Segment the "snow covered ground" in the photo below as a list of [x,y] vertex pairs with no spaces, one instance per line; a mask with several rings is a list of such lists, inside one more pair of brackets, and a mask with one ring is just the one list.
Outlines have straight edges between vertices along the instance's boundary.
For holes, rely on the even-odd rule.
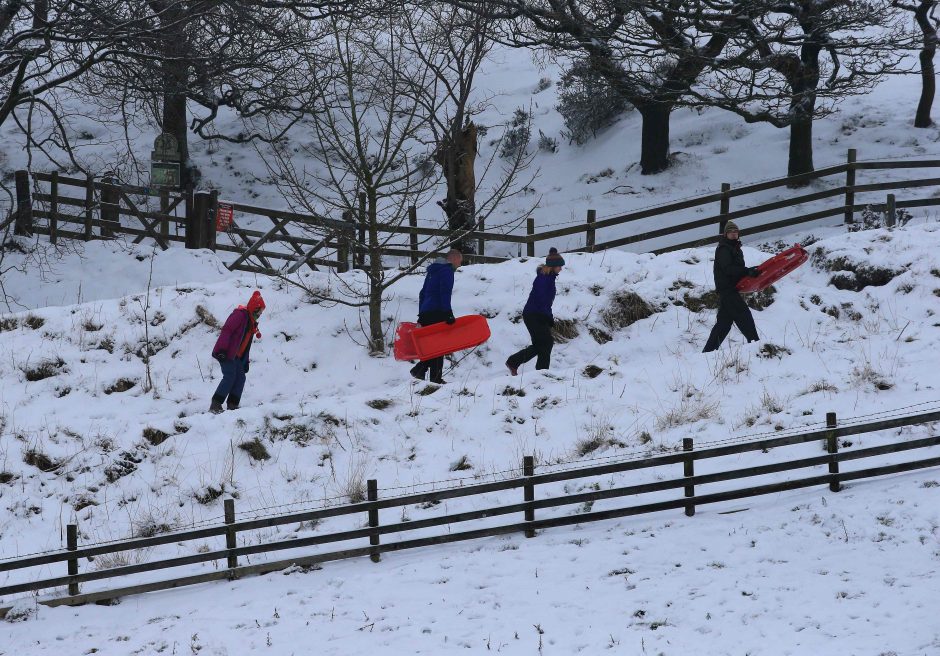
[[[660,257],[620,252],[566,256],[555,316],[572,321],[578,335],[555,347],[552,372],[508,377],[502,363],[528,337],[518,318],[531,282],[535,260],[466,267],[457,274],[456,313],[489,316],[493,339],[458,362],[441,390],[414,383],[403,363],[364,354],[359,316],[349,308],[310,304],[295,291],[268,279],[229,273],[215,254],[110,243],[74,244],[27,275],[10,271],[2,283],[18,302],[0,323],[0,558],[62,547],[65,523],[79,523],[82,544],[220,521],[224,497],[234,495],[239,518],[341,502],[367,478],[376,478],[383,494],[459,477],[490,478],[534,454],[540,467],[629,453],[673,451],[685,436],[707,442],[818,425],[831,410],[842,419],[937,401],[936,362],[940,336],[940,225],[929,211],[903,229],[845,234],[830,221],[781,238],[786,245],[813,234],[815,259],[779,284],[771,305],[755,315],[763,343],[746,346],[735,331],[720,353],[700,354],[715,311],[698,307],[711,285],[711,249],[688,250]],[[909,656],[940,654],[936,616],[940,554],[939,474],[931,470],[851,484],[837,495],[814,489],[701,508],[694,519],[671,513],[545,531],[532,541],[516,536],[386,555],[378,566],[360,558],[317,569],[127,598],[119,606],[48,609],[23,599],[0,633],[0,654],[245,654],[447,653],[466,649],[514,654],[851,654]],[[639,117],[631,113],[584,147],[564,142],[554,86],[537,93],[540,77],[559,78],[556,68],[536,66],[525,52],[498,51],[482,77],[481,95],[495,95],[480,123],[498,129],[517,107],[534,107],[534,130],[559,139],[558,153],[538,152],[535,193],[504,209],[511,214],[538,197],[537,229],[582,220],[588,207],[604,216],[784,174],[788,132],[716,112],[678,111],[671,126],[677,166],[660,176],[639,175]],[[918,94],[917,78],[895,78],[816,125],[816,165],[839,164],[852,146],[862,159],[937,156],[940,130],[909,127]],[[204,412],[220,371],[208,355],[220,322],[257,287],[269,301],[242,409],[216,417]],[[206,181],[228,198],[282,208],[256,152],[235,145],[192,144]],[[78,153],[104,170],[125,147],[83,106],[91,139],[78,144]],[[397,285],[385,311],[390,336],[397,321],[414,319],[419,276]],[[609,325],[622,309],[614,300],[621,291],[636,292],[657,312],[622,329]],[[11,127],[0,138],[0,164],[6,173],[27,163]],[[734,467],[821,453],[818,444],[735,459]],[[156,559],[220,544],[165,546],[127,559]],[[360,525],[337,519],[281,531],[302,535]],[[435,508],[408,508],[411,519],[473,507],[470,501],[452,501]],[[881,271],[888,283],[852,291],[856,280]],[[130,133],[139,153],[149,153],[154,132]],[[258,440],[271,458],[257,461],[239,446]],[[855,447],[899,438],[895,433],[860,437]],[[597,480],[602,487],[644,480],[634,475]],[[751,264],[766,257],[751,240],[745,254]],[[150,392],[141,353],[153,349]],[[440,221],[438,208],[420,208],[422,221]],[[930,434],[920,427],[901,433],[912,438]],[[567,249],[580,241],[539,244]],[[481,158],[494,147],[482,140]]]
[[[693,249],[657,257],[620,252],[568,255],[555,306],[557,318],[573,321],[570,341],[556,345],[551,372],[510,377],[501,363],[528,338],[518,318],[534,274],[535,260],[463,267],[456,276],[455,310],[488,315],[494,336],[444,374],[451,383],[439,389],[409,379],[406,364],[369,356],[354,342],[360,323],[354,309],[310,304],[290,287],[265,279],[225,273],[208,252],[153,255],[152,291],[109,300],[111,282],[83,287],[85,302],[5,315],[0,340],[0,408],[3,420],[0,538],[4,558],[62,546],[65,523],[79,523],[82,544],[220,521],[222,498],[233,495],[240,518],[342,502],[367,478],[377,478],[383,496],[458,477],[487,477],[519,466],[522,455],[534,454],[540,468],[629,453],[671,451],[691,435],[697,444],[819,425],[832,410],[842,419],[937,401],[935,366],[940,327],[935,311],[940,286],[939,223],[921,221],[893,231],[872,230],[829,237],[808,247],[814,259],[779,284],[770,305],[755,314],[763,342],[747,346],[735,332],[719,353],[699,353],[715,314],[700,306],[711,287],[711,249]],[[113,608],[50,609],[19,601],[30,620],[0,632],[0,654],[60,652],[63,639],[78,653],[249,653],[269,648],[272,653],[428,653],[467,648],[523,653],[542,653],[663,653],[796,654],[838,645],[847,653],[935,654],[940,638],[933,618],[940,547],[937,472],[929,471],[852,484],[839,496],[815,489],[705,508],[689,520],[678,512],[545,531],[534,541],[515,536],[385,556],[380,566],[363,559],[325,565],[324,569],[132,598]],[[204,412],[220,372],[209,356],[219,322],[257,286],[268,302],[241,410],[216,416]],[[78,280],[87,261],[128,261],[127,284],[147,287],[152,251],[137,247],[136,259],[116,245],[91,244],[83,258],[60,262],[63,281]],[[403,281],[386,307],[388,325],[413,318],[420,276]],[[339,518],[245,537],[244,541],[357,527],[361,518]],[[405,510],[412,520],[515,498],[493,496]],[[734,467],[819,454],[817,444],[734,458]],[[637,293],[655,313],[618,328],[628,290]],[[131,563],[219,546],[210,542],[167,546],[127,557]],[[602,487],[649,480],[635,474],[597,480]],[[257,461],[241,445],[258,439],[271,458]],[[852,440],[861,447],[897,438],[897,431]],[[6,281],[14,293],[34,283],[25,276]],[[141,355],[152,348],[150,393]],[[748,246],[747,261],[759,263],[767,254]],[[212,564],[179,569],[178,574],[208,571]],[[922,427],[902,431],[912,437],[930,434]],[[568,507],[544,513],[566,515],[583,509]]]

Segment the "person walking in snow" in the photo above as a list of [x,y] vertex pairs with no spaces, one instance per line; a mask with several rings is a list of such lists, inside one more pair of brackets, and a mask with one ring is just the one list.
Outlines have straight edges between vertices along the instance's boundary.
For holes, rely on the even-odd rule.
[[[418,324],[423,327],[443,322],[453,324],[455,320],[451,304],[451,298],[454,284],[455,272],[462,264],[462,254],[460,250],[453,248],[443,258],[439,258],[427,267],[425,280],[419,294],[419,307]],[[430,382],[444,385],[443,374],[444,356],[420,362],[410,369],[410,373],[415,378],[422,381],[430,371]]]
[[702,353],[717,350],[730,331],[733,322],[749,342],[758,341],[759,337],[753,317],[741,294],[736,289],[737,282],[746,276],[756,277],[761,272],[756,268],[746,266],[739,237],[739,228],[734,222],[728,221],[725,226],[724,233],[719,239],[715,254],[713,270],[716,290],[719,297],[719,305],[716,323],[711,332]]
[[212,352],[212,357],[220,362],[223,376],[211,400],[210,411],[215,414],[223,412],[222,402],[226,403],[227,409],[234,410],[238,408],[249,369],[249,354],[253,338],[262,338],[258,326],[258,322],[266,306],[260,292],[255,290],[249,300],[247,306],[238,306],[227,319]]
[[548,369],[550,365],[550,357],[554,342],[552,331],[554,324],[552,306],[556,293],[556,279],[566,262],[555,248],[551,248],[543,266],[537,267],[535,279],[522,315],[524,323],[531,337],[531,345],[511,355],[505,363],[512,376],[518,375],[518,367],[536,357],[536,370]]

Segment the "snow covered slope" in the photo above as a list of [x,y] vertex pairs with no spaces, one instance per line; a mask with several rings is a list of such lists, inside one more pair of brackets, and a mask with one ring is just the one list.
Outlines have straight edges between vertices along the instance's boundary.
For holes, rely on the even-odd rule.
[[[755,314],[763,342],[746,346],[736,332],[717,354],[699,353],[711,324],[711,249],[694,249],[657,257],[619,252],[568,255],[554,310],[569,340],[555,346],[552,371],[509,376],[502,362],[528,339],[519,317],[534,274],[535,260],[464,267],[458,272],[453,303],[458,314],[480,313],[490,317],[492,340],[456,361],[442,389],[410,380],[406,364],[365,354],[355,310],[308,303],[296,290],[266,279],[226,274],[206,252],[156,255],[149,296],[150,250],[139,250],[137,259],[95,243],[97,259],[128,262],[128,279],[142,292],[109,300],[110,285],[82,287],[83,302],[3,316],[0,335],[0,543],[3,558],[61,546],[65,523],[79,523],[83,544],[218,521],[224,496],[233,495],[240,518],[345,501],[373,477],[384,491],[461,477],[487,477],[518,467],[523,455],[535,455],[539,467],[625,453],[670,451],[691,435],[699,446],[719,440],[820,424],[829,410],[847,418],[936,400],[940,280],[940,224],[920,222],[895,231],[873,230],[827,238],[809,246],[813,260],[779,283]],[[688,522],[670,514],[547,532],[537,541],[509,538],[388,556],[380,567],[364,561],[333,564],[316,573],[210,587],[201,592],[169,592],[125,601],[119,609],[39,610],[39,620],[0,631],[0,653],[38,653],[59,648],[56,635],[97,653],[192,651],[236,655],[249,643],[273,653],[422,653],[469,647],[519,653],[552,652],[686,653],[706,640],[709,653],[804,653],[837,635],[856,634],[845,653],[923,653],[933,653],[939,637],[915,577],[936,575],[940,535],[934,471],[860,484],[834,498],[812,490],[756,500],[748,513],[720,517],[710,510]],[[257,287],[268,303],[241,410],[215,416],[205,412],[220,371],[209,355],[220,322]],[[421,278],[402,281],[385,308],[390,335],[397,320],[413,320]],[[338,520],[282,529],[303,534],[358,524]],[[204,548],[190,543],[129,557],[145,560]],[[460,500],[437,508],[407,509],[413,519],[470,506]],[[62,280],[79,280],[87,259],[60,263]],[[755,265],[767,254],[749,246],[746,259]],[[150,391],[142,356],[151,349]],[[868,446],[893,435],[860,437]]]

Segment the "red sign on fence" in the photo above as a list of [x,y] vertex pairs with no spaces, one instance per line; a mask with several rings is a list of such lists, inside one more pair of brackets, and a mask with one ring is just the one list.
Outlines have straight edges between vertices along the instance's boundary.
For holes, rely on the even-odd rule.
[[233,206],[230,204],[219,203],[216,212],[216,228],[217,232],[227,232],[231,227],[233,222],[234,212]]

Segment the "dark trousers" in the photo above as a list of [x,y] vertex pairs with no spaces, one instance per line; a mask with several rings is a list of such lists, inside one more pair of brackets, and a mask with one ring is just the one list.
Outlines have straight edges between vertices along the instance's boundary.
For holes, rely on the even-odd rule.
[[554,342],[551,332],[552,326],[552,319],[546,315],[538,314],[523,314],[523,321],[529,332],[532,341],[531,345],[515,353],[508,358],[507,363],[515,369],[522,364],[529,361],[533,358],[537,358],[536,365],[536,370],[548,369],[550,365],[550,357]]
[[228,400],[229,405],[238,406],[246,381],[245,366],[245,362],[243,358],[236,358],[234,359],[227,359],[220,364],[222,369],[223,376],[213,396],[213,400],[220,404]]
[[[430,373],[429,380],[436,383],[442,382],[443,378],[444,356],[420,362],[411,369],[411,373],[416,377],[423,378],[426,374]],[[419,313],[418,322],[420,326],[424,327],[446,321],[451,313],[441,310],[439,311],[431,311],[423,313]]]
[[708,352],[717,350],[730,331],[732,324],[736,325],[748,342],[760,340],[752,314],[742,296],[736,292],[725,292],[719,294],[719,306],[716,323],[711,332],[703,351]]

